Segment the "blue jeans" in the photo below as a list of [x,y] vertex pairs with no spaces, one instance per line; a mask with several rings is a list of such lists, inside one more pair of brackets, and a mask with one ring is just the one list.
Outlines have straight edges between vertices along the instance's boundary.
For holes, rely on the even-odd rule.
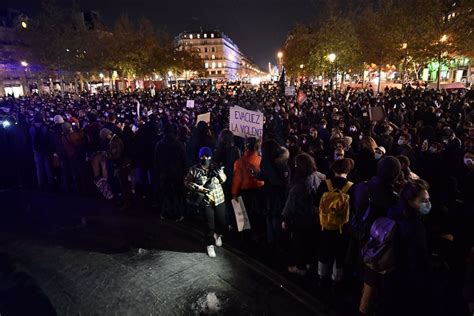
[[51,158],[49,154],[40,152],[34,151],[34,157],[37,179],[39,188],[42,189],[51,188],[53,183],[53,175],[51,162]]

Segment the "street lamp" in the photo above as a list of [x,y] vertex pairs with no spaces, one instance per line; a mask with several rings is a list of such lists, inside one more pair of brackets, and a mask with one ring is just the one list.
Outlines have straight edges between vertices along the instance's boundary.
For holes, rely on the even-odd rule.
[[406,42],[402,44],[402,50],[404,50],[404,55],[403,68],[403,72],[402,87],[405,83],[406,71],[406,66],[408,50],[407,49],[408,45]]
[[281,51],[280,50],[277,54],[277,56],[279,60],[280,68],[282,68],[283,64],[283,52]]
[[335,53],[331,53],[328,55],[328,59],[331,64],[331,72],[330,85],[330,89],[333,90],[333,86],[334,68],[334,63],[336,59],[336,55]]
[[27,73],[27,68],[29,64],[25,61],[21,61],[20,63],[22,67],[24,67],[25,84],[25,94],[28,95],[29,93],[29,89]]
[[103,73],[99,73],[99,77],[101,78],[102,84],[102,92],[104,92],[104,74]]
[[303,69],[304,68],[304,64],[300,64],[300,69]]
[[24,29],[28,28],[27,27],[27,23],[24,21],[21,22],[21,27]]
[[[440,44],[439,48],[438,57],[438,64],[437,83],[437,90],[441,89],[440,88],[440,80],[441,72],[442,64],[441,66],[442,48]],[[445,34],[443,34],[440,39],[439,42],[439,44],[445,43],[448,39],[448,36]]]

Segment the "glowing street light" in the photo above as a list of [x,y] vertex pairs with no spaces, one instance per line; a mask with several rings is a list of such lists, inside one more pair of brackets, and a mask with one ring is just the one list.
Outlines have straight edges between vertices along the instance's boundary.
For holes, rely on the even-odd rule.
[[408,45],[406,42],[402,44],[402,49],[407,49],[407,45]]
[[277,54],[277,57],[280,59],[282,59],[283,55],[283,52],[279,51]]
[[24,29],[28,28],[27,27],[27,23],[24,21],[21,22],[21,27]]
[[99,76],[102,80],[104,78],[104,74],[102,73],[100,73]]
[[21,61],[21,65],[24,67],[27,67],[28,65],[29,64],[25,61]]
[[303,69],[304,68],[304,64],[300,64],[300,69]]
[[440,42],[443,43],[447,41],[448,37],[446,34],[443,34],[440,39]]
[[330,53],[328,56],[328,61],[329,59],[330,63],[334,63],[334,62],[336,59],[336,54],[334,53]]

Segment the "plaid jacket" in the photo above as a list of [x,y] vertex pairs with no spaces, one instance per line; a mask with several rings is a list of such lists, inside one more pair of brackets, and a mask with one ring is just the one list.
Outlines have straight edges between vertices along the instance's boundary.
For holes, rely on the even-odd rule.
[[[185,186],[190,190],[194,191],[198,191],[200,186],[204,186],[205,183],[208,182],[209,177],[208,177],[211,172],[217,168],[214,164],[210,166],[209,170],[204,169],[200,164],[197,164],[190,168],[190,169],[184,180]],[[206,198],[204,201],[205,205],[212,205],[216,206],[221,204],[225,202],[225,198],[224,193],[222,187],[222,183],[226,182],[226,177],[223,171],[220,175],[213,177],[205,187],[211,191],[206,194]]]

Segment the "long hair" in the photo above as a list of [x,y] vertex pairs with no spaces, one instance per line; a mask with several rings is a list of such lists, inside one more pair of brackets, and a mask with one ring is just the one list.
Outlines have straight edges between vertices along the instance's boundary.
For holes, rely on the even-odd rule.
[[377,145],[375,141],[372,137],[368,136],[364,136],[361,141],[360,143],[361,149],[366,149],[373,153],[374,153],[375,148],[377,148]]
[[313,158],[309,155],[305,153],[298,155],[295,160],[296,164],[296,174],[301,177],[307,177],[314,173],[317,170],[315,162]]

